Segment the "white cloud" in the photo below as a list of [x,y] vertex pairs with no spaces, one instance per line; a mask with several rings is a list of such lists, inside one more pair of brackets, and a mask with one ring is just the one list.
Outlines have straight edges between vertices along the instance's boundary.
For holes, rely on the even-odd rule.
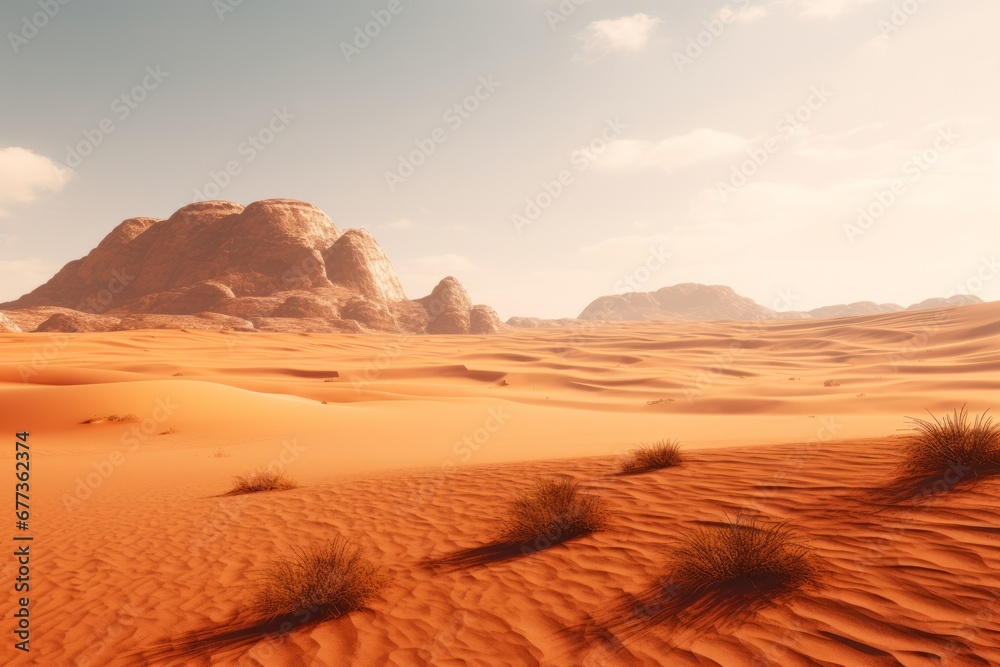
[[595,21],[589,24],[577,37],[582,42],[584,50],[591,57],[600,58],[612,52],[639,52],[645,47],[651,38],[657,25],[662,23],[661,19],[642,13],[638,13],[631,16]]
[[25,204],[36,200],[42,193],[59,191],[73,176],[72,170],[64,168],[47,158],[22,147],[9,147],[0,149],[0,216],[6,215],[5,207],[10,204]]
[[595,164],[598,168],[609,171],[620,171],[636,169],[660,169],[671,172],[709,160],[738,153],[750,145],[751,140],[733,134],[706,128],[700,128],[684,134],[657,141],[631,140],[617,140],[610,143],[605,153]]
[[[754,22],[765,17],[769,14],[769,10],[765,7],[761,5],[750,5],[735,7],[731,4],[723,7],[714,14],[712,18],[722,19],[728,22],[748,23]],[[729,17],[733,18],[729,21]]]
[[833,20],[846,14],[861,6],[875,2],[875,0],[776,0],[775,4],[782,5],[791,5],[801,10],[797,18],[803,20]]
[[407,218],[403,218],[387,224],[386,223],[385,227],[396,230],[402,230],[411,229],[414,225],[411,219]]

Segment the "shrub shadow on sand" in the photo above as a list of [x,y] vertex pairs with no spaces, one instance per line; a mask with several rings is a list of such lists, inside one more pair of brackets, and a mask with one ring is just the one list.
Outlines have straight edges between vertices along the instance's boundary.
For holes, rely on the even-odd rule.
[[359,549],[340,536],[293,550],[290,556],[270,563],[252,584],[247,608],[223,628],[214,627],[195,630],[163,642],[141,657],[149,660],[170,658],[176,659],[246,647],[268,638],[278,639],[299,628],[344,617],[351,613],[366,609],[366,604],[377,597],[392,579],[380,566],[368,560]]
[[700,527],[681,537],[662,577],[642,591],[622,597],[591,615],[583,622],[560,633],[561,638],[573,652],[593,650],[596,646],[615,653],[624,651],[627,643],[637,640],[656,627],[665,626],[677,629],[672,643],[679,645],[688,633],[693,636],[713,628],[721,630],[738,626],[764,608],[770,606],[799,589],[814,583],[819,572],[809,549],[798,542],[796,533],[785,523],[772,524],[740,515],[735,519]]
[[575,480],[569,478],[559,480],[537,479],[532,487],[509,502],[493,541],[480,546],[457,551],[442,557],[425,559],[421,565],[430,569],[457,569],[484,565],[538,552],[603,529],[607,524],[608,514],[604,500],[596,495],[581,493]]
[[1000,427],[987,412],[972,418],[964,406],[940,418],[931,414],[929,419],[910,418],[911,432],[903,447],[901,462],[894,479],[883,486],[871,490],[871,501],[888,506],[916,500],[923,500],[954,491],[976,481],[1000,474]]
[[214,626],[192,630],[154,644],[151,649],[134,653],[129,657],[139,664],[156,664],[162,661],[185,661],[211,654],[248,648],[262,641],[280,641],[291,632],[345,617],[347,613],[339,614],[333,609],[320,607],[269,618],[253,617],[241,615],[220,626]]

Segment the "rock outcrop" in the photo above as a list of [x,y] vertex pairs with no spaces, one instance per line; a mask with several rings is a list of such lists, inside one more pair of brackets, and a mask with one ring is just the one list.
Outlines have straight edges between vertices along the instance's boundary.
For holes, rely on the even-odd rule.
[[474,305],[470,312],[470,334],[495,334],[504,330],[505,326],[493,308],[485,305]]
[[491,308],[473,305],[463,287],[453,278],[445,278],[427,298],[409,301],[388,257],[368,231],[360,229],[340,230],[327,215],[309,203],[285,199],[256,202],[245,207],[230,202],[214,201],[186,205],[167,219],[133,218],[122,222],[84,258],[70,262],[44,285],[12,302],[0,304],[0,331],[110,331],[125,328],[217,328],[233,330],[431,333],[497,333],[505,328]]
[[685,283],[647,293],[638,292],[602,297],[593,302],[580,314],[579,319],[608,321],[689,320],[762,320],[777,319],[777,312],[738,294],[731,288],[723,286],[708,286],[699,284]]
[[983,300],[972,295],[956,295],[948,298],[932,298],[910,306],[906,309],[911,311],[922,310],[983,303]]
[[22,330],[17,324],[3,314],[0,314],[0,333],[12,333],[21,332]]
[[367,230],[359,229],[352,229],[347,231],[331,246],[323,253],[327,274],[331,282],[351,288],[360,295],[373,300],[390,303],[405,300],[405,294],[390,262],[380,247]]

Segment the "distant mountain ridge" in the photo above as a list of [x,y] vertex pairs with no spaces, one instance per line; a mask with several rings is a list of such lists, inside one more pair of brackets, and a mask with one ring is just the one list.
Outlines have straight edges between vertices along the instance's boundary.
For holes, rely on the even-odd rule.
[[808,311],[778,311],[762,305],[726,286],[684,283],[645,293],[638,292],[600,297],[585,308],[578,318],[582,320],[625,321],[736,320],[824,319],[918,310],[983,303],[983,299],[970,295],[957,295],[947,298],[931,298],[906,308],[897,304],[880,304],[868,301],[822,307]]

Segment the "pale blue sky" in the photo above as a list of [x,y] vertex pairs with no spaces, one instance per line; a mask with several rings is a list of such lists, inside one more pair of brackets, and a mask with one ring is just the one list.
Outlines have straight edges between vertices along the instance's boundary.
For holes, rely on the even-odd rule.
[[[368,226],[389,254],[410,297],[422,296],[445,274],[458,276],[476,301],[495,306],[503,315],[575,316],[592,298],[618,290],[625,275],[640,278],[642,290],[688,281],[727,284],[769,306],[779,290],[793,293],[795,309],[863,299],[908,303],[961,290],[1000,299],[1000,275],[992,259],[1000,247],[1000,96],[996,89],[1000,47],[993,34],[1000,12],[995,0],[911,1],[913,15],[893,13],[900,0],[773,0],[720,2],[401,0],[389,24],[348,62],[341,47],[391,2],[245,1],[219,15],[227,0],[69,2],[31,31],[40,0],[9,0],[0,7],[0,81],[0,299],[15,298],[94,246],[119,222],[133,216],[165,217],[191,200],[232,160],[240,170],[217,197],[245,203],[277,196],[314,202],[342,227]],[[437,130],[446,140],[402,183],[390,189],[385,174]],[[530,212],[526,199],[548,202],[543,182],[559,181],[561,171],[567,186],[537,218],[518,229],[511,217]],[[115,128],[79,164],[67,153],[107,118]],[[242,143],[268,126],[276,109],[292,116],[262,151]],[[719,187],[753,154],[768,158],[741,186],[721,195]],[[478,89],[482,98],[467,118],[445,113]],[[146,80],[145,99],[132,106],[119,98]],[[860,207],[876,212],[896,188],[885,214],[858,222]],[[647,259],[659,253],[671,258],[647,273]],[[481,76],[500,84],[491,93],[479,83]],[[597,139],[598,155],[578,151]],[[166,73],[160,82],[146,68]]]

